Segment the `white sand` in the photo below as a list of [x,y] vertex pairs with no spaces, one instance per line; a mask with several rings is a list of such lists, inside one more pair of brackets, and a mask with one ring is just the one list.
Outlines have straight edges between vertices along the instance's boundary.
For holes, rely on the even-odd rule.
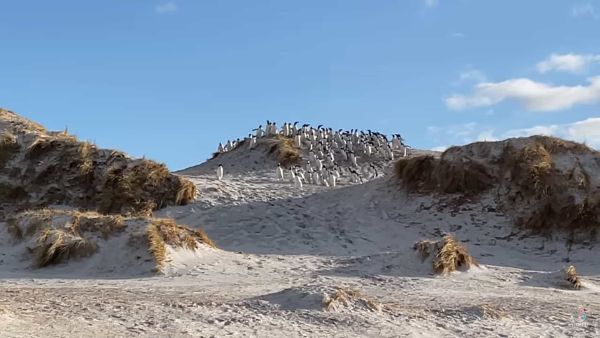
[[[349,337],[401,336],[422,337],[467,337],[598,336],[600,329],[600,251],[597,245],[575,245],[568,251],[564,236],[554,238],[526,237],[514,229],[510,220],[496,211],[490,196],[454,208],[451,197],[439,199],[428,196],[408,196],[388,175],[360,185],[342,185],[335,189],[309,186],[301,192],[289,184],[276,182],[274,170],[246,173],[227,171],[223,181],[217,182],[211,169],[196,168],[185,172],[200,187],[200,199],[195,204],[161,210],[156,216],[175,218],[179,223],[203,228],[221,249],[202,248],[195,253],[171,249],[165,276],[147,276],[129,257],[119,257],[123,252],[121,240],[109,241],[98,257],[40,270],[28,269],[18,265],[17,248],[6,243],[8,234],[0,231],[0,337],[115,336],[172,336]],[[452,233],[465,243],[482,267],[444,277],[431,275],[431,264],[421,262],[412,248],[413,243],[424,238],[438,239],[443,233]],[[357,289],[363,296],[325,311],[322,300],[334,294],[338,287]],[[568,289],[555,272],[568,264],[574,264],[584,281],[584,289],[577,291]],[[131,266],[131,270],[118,268],[107,274],[107,262],[99,262],[100,257]],[[584,323],[572,319],[582,305],[587,309],[588,317]]]

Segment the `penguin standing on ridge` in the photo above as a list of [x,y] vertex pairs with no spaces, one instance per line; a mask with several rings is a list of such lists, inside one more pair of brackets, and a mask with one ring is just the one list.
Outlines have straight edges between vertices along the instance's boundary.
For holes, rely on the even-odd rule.
[[219,164],[217,170],[216,169],[217,176],[217,178],[220,182],[222,179],[224,174],[224,170],[222,164]]
[[279,181],[283,181],[284,179],[284,174],[283,169],[280,164],[279,162],[276,170],[277,178]]
[[303,184],[302,185],[302,180],[300,176],[296,176],[295,182],[295,186],[301,190],[302,190]]

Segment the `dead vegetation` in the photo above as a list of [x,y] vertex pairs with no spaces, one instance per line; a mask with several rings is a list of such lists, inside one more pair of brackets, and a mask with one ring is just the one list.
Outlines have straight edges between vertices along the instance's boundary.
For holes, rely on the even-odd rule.
[[34,245],[31,251],[35,257],[36,267],[44,267],[77,258],[87,257],[96,252],[98,246],[94,240],[95,237],[99,236],[105,239],[112,235],[123,231],[127,227],[122,216],[103,215],[93,212],[85,212],[51,209],[42,209],[23,212],[8,220],[7,225],[10,233],[16,241],[26,240],[32,237]]
[[6,129],[0,137],[0,178],[6,178],[0,185],[0,205],[4,206],[4,216],[12,212],[46,207],[50,205],[66,205],[104,213],[132,215],[149,215],[151,211],[171,205],[183,205],[195,199],[197,191],[194,184],[178,176],[171,174],[165,165],[143,159],[135,160],[118,151],[109,151],[100,149],[90,142],[79,141],[75,136],[68,134],[66,130],[61,132],[47,132],[33,123],[13,113],[1,110],[0,117]]
[[13,134],[7,131],[0,134],[0,170],[17,154],[20,147],[18,143],[17,137]]
[[89,257],[98,250],[98,240],[109,240],[112,236],[116,236],[129,228],[131,233],[144,228],[147,241],[148,249],[156,261],[157,270],[160,271],[164,266],[167,256],[166,246],[196,251],[201,243],[214,248],[216,246],[202,230],[194,230],[184,226],[178,225],[171,219],[157,219],[145,217],[126,217],[119,215],[103,215],[96,212],[84,212],[73,210],[41,209],[22,212],[9,219],[7,223],[8,231],[15,241],[31,241],[32,245],[30,252],[34,255],[35,265],[40,268],[78,258]]
[[268,153],[274,155],[276,159],[282,166],[287,167],[300,163],[301,157],[301,152],[299,148],[295,146],[293,139],[285,137],[281,135],[276,135],[265,140],[265,141],[269,148]]
[[582,289],[581,288],[581,281],[574,266],[570,265],[572,266],[565,267],[562,271],[564,278],[564,280],[568,282],[571,287],[572,288],[576,290]]
[[451,147],[438,159],[429,156],[425,156],[399,160],[395,165],[395,174],[405,188],[412,192],[452,194],[460,194],[467,197],[472,197],[486,191],[493,191],[502,210],[513,217],[517,225],[522,229],[539,234],[549,234],[556,229],[569,233],[573,240],[595,238],[600,227],[600,186],[593,172],[600,169],[600,154],[583,144],[567,141],[552,137],[534,136],[529,138],[511,139],[499,142],[480,142],[461,147]]
[[423,240],[415,243],[414,248],[418,253],[424,262],[427,258],[432,258],[432,266],[434,273],[442,275],[447,275],[457,270],[468,269],[474,266],[480,266],[469,253],[466,247],[461,243],[452,235],[446,235],[440,241]]
[[339,288],[331,295],[325,293],[323,300],[323,306],[326,311],[330,311],[338,309],[341,307],[347,307],[353,303],[357,303],[361,306],[366,307],[372,311],[378,312],[382,310],[382,306],[376,302],[364,296],[359,290],[348,288]]
[[216,247],[214,243],[201,229],[193,230],[187,227],[176,224],[174,220],[168,219],[153,219],[147,229],[147,235],[149,243],[149,249],[156,262],[156,271],[162,271],[166,262],[167,254],[166,245],[176,248],[182,248],[193,251],[197,250],[200,242],[212,248]]
[[47,228],[40,233],[36,240],[36,245],[33,250],[36,257],[36,265],[39,267],[44,267],[66,261],[75,258],[79,258],[91,256],[97,249],[97,245],[89,239],[77,233],[64,229],[49,229]]
[[396,162],[394,169],[396,176],[401,179],[406,188],[412,191],[420,191],[448,193],[477,194],[486,190],[492,187],[494,180],[490,173],[487,172],[486,167],[472,160],[468,159],[457,163],[450,161],[435,158],[432,156],[420,156],[415,158],[402,159]]

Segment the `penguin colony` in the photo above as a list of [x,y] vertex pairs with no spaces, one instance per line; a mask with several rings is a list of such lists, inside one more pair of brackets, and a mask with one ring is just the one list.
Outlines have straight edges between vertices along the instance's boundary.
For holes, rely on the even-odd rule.
[[[225,145],[219,143],[217,155],[231,151],[242,146],[246,146],[248,150],[255,148],[259,139],[278,135],[293,139],[295,146],[301,149],[308,154],[303,163],[287,168],[283,168],[280,163],[275,170],[275,176],[278,181],[288,181],[301,190],[304,184],[320,185],[335,188],[341,176],[348,176],[350,183],[362,183],[365,177],[377,177],[383,172],[383,165],[377,165],[376,159],[389,161],[393,161],[396,156],[406,157],[409,149],[400,134],[394,134],[390,141],[386,135],[376,132],[354,129],[347,131],[340,129],[335,131],[331,128],[323,128],[322,124],[315,128],[307,124],[298,127],[299,122],[285,123],[280,129],[276,123],[267,120],[265,128],[262,124],[243,140],[227,141]],[[218,165],[217,176],[219,180],[223,177],[222,165]],[[358,163],[369,164],[361,167]]]

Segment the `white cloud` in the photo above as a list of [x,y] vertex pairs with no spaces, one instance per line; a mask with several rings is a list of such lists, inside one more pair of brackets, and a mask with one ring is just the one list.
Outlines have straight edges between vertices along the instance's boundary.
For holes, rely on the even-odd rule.
[[178,9],[177,5],[174,2],[170,1],[172,2],[168,2],[161,4],[160,4],[155,7],[155,11],[160,14],[168,13],[177,11]]
[[438,4],[438,0],[424,0],[425,4],[428,8],[432,8],[437,6]]
[[539,73],[545,73],[551,71],[564,71],[574,73],[578,73],[582,72],[590,65],[594,63],[600,63],[600,55],[583,55],[570,53],[568,54],[553,54],[543,61],[538,63],[536,67]]
[[594,19],[598,19],[600,18],[600,14],[596,11],[595,7],[589,3],[581,3],[583,4],[578,4],[573,6],[571,9],[571,15],[576,18],[581,17],[590,17]]
[[600,101],[600,76],[588,78],[589,86],[580,85],[574,86],[554,86],[524,78],[512,79],[497,83],[489,82],[477,84],[472,95],[459,95],[455,94],[445,98],[445,103],[448,108],[452,110],[462,110],[471,108],[492,106],[508,100],[514,100],[518,102],[528,110],[541,112],[546,111],[554,111],[567,109],[577,105],[588,104],[593,104]]

